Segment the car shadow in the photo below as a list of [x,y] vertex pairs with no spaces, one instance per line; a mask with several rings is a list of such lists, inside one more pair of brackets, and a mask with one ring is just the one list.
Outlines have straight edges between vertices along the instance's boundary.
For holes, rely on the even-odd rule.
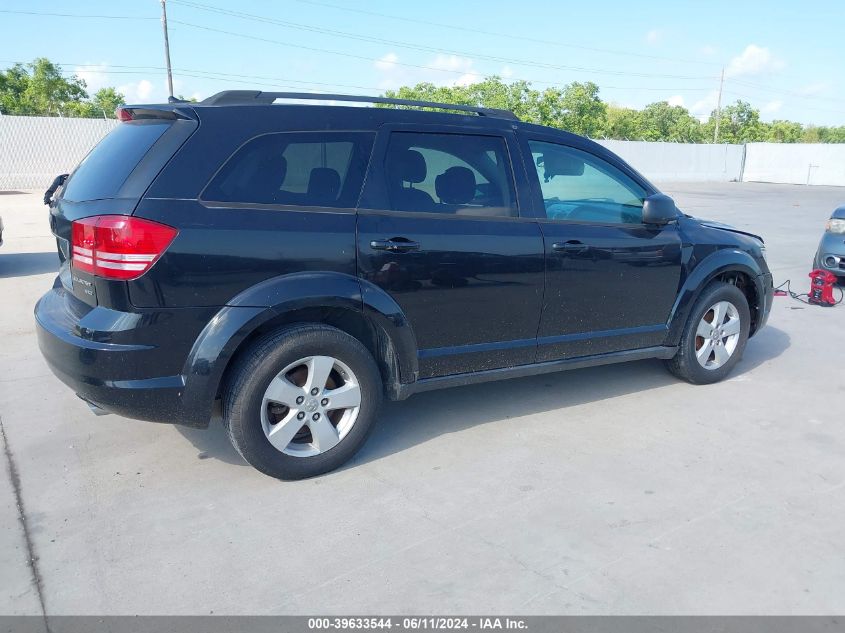
[[[561,372],[422,393],[402,402],[388,402],[383,408],[380,422],[360,452],[339,470],[351,468],[400,452],[444,434],[457,433],[468,428],[506,419],[572,407],[663,387],[680,381],[667,372],[660,360],[644,360]],[[731,374],[734,379],[781,355],[791,344],[787,333],[773,326],[767,326],[750,341],[743,358]],[[225,430],[219,420],[212,423],[207,430],[178,427],[179,432],[197,448],[199,459],[213,458],[232,464],[247,465],[230,444]]]
[[[659,360],[645,360],[548,374],[419,394],[405,402],[386,404],[381,423],[358,455],[343,468],[351,468],[407,449],[447,433],[457,433],[467,428],[501,420],[568,408],[677,384],[679,380],[670,374]],[[770,326],[765,328],[750,342],[742,359],[728,378],[736,378],[781,355],[790,345],[789,334]]]
[[52,272],[58,273],[60,262],[57,252],[13,253],[4,253],[0,249],[0,278],[6,278],[21,277]]
[[249,466],[233,447],[223,426],[219,419],[213,419],[207,429],[202,429],[180,426],[175,427],[181,435],[191,442],[198,452],[196,458],[201,460],[206,459],[215,459],[226,463],[244,466]]

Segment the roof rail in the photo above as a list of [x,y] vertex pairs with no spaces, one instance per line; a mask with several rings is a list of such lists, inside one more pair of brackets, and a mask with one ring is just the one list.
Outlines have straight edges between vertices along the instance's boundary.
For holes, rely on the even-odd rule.
[[425,107],[475,113],[479,115],[518,120],[517,116],[512,112],[507,110],[452,104],[403,99],[354,95],[310,93],[253,91],[247,90],[231,90],[217,93],[200,102],[201,105],[264,105],[271,104],[280,99],[323,100],[369,103],[380,103],[394,105]]

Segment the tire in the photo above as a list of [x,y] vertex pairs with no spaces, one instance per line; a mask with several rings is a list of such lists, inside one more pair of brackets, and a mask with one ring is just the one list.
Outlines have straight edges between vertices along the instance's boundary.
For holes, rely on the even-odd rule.
[[[750,311],[746,297],[735,285],[715,281],[706,287],[692,309],[681,336],[678,351],[674,358],[666,361],[667,369],[676,376],[693,384],[708,384],[718,382],[727,376],[742,356],[748,339],[750,324]],[[724,308],[724,325],[714,333],[709,323],[718,319]],[[709,339],[700,335],[711,331]]]
[[[383,396],[383,385],[375,360],[359,340],[336,328],[319,324],[301,324],[284,328],[261,337],[237,360],[228,380],[223,395],[223,422],[233,446],[248,463],[261,472],[279,479],[292,480],[314,477],[337,468],[352,458],[364,443],[374,427]],[[332,409],[335,404],[349,405],[341,409]],[[358,391],[358,403],[355,407],[355,387]]]

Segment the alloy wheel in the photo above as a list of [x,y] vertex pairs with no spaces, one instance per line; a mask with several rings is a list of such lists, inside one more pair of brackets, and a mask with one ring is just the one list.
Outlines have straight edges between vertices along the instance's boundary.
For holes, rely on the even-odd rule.
[[358,418],[361,402],[361,386],[349,367],[338,359],[328,356],[309,356],[290,364],[272,379],[264,393],[261,411],[261,423],[266,437],[275,448],[285,454],[297,457],[309,457],[324,453],[338,444],[350,431]]
[[739,311],[733,304],[727,301],[719,301],[706,311],[697,327],[695,339],[695,354],[700,365],[706,369],[711,370],[718,369],[728,362],[734,353],[740,340],[741,326]]

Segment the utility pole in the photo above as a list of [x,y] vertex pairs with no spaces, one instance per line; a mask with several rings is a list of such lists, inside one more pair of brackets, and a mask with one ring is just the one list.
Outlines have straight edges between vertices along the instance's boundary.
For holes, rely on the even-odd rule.
[[[718,143],[719,133],[719,128],[721,116],[721,104],[723,87],[724,77],[724,66],[721,71],[720,84],[718,95],[716,113],[716,120],[714,134],[714,144]],[[162,0],[163,4],[164,0]]]
[[166,0],[160,0],[162,12],[162,19],[161,17],[164,39],[164,46],[167,76],[169,97],[170,99],[174,98],[169,45],[166,6]]

